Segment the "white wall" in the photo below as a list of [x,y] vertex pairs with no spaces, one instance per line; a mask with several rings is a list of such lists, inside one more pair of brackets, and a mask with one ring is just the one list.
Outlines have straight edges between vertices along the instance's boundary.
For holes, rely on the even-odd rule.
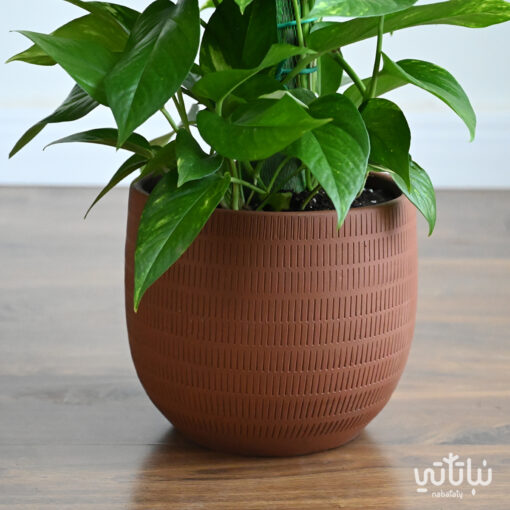
[[[385,50],[393,59],[414,58],[432,61],[446,68],[456,76],[471,98],[478,115],[478,133],[474,143],[469,143],[467,130],[460,120],[439,101],[422,91],[409,87],[392,93],[390,97],[398,102],[406,113],[413,132],[413,157],[428,170],[437,187],[457,187],[510,188],[510,80],[508,49],[510,45],[510,24],[479,30],[440,26],[405,30],[385,38]],[[51,112],[59,105],[72,87],[72,82],[62,70],[13,63],[0,68],[0,184],[85,185],[103,185],[127,155],[109,148],[77,144],[52,147],[42,154],[41,149],[45,144],[68,134],[97,127],[114,127],[114,122],[110,113],[104,109],[99,109],[86,118],[73,124],[50,126],[30,145],[11,160],[6,160],[9,150],[25,129]],[[0,19],[0,60],[4,60],[29,46],[24,37],[8,30],[27,29],[47,33],[81,13],[79,9],[60,0],[19,0],[9,3],[9,8]],[[347,48],[345,53],[349,61],[363,75],[367,75],[372,65],[373,40]],[[139,130],[149,138],[168,129],[165,120],[157,117]],[[135,0],[119,0],[123,4],[140,9],[149,3]]]

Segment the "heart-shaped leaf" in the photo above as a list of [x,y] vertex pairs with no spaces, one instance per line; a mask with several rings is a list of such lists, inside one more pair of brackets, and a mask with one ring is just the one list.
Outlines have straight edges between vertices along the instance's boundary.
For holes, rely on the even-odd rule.
[[213,175],[187,183],[180,187],[177,186],[177,176],[174,171],[165,175],[151,193],[142,215],[139,228],[135,258],[135,281],[134,306],[136,311],[146,290],[176,262],[192,243],[220,202],[230,184],[230,176]]
[[[436,96],[450,107],[464,122],[468,128],[472,139],[474,138],[476,127],[476,115],[470,102],[464,90],[454,77],[446,70],[430,62],[408,59],[394,63],[387,55],[383,54],[384,66],[378,77],[376,92],[378,96],[407,84],[412,84],[425,90]],[[352,86],[344,92],[355,104],[360,105],[363,99],[357,87]],[[362,81],[367,85],[371,78]]]
[[78,85],[97,101],[102,104],[107,104],[104,82],[106,76],[117,60],[117,56],[112,52],[97,42],[89,41],[25,31],[19,32],[29,38],[49,56],[54,60],[75,80]]
[[328,122],[328,119],[315,119],[288,94],[279,100],[261,99],[240,107],[230,119],[225,119],[210,111],[203,111],[199,113],[197,118],[199,131],[206,142],[210,145],[220,154],[228,158],[248,161],[264,159],[278,152],[307,132]]
[[405,60],[395,63],[384,54],[384,72],[400,80],[404,83],[409,83],[421,88],[429,92],[437,97],[445,103],[464,121],[470,132],[471,140],[475,137],[476,123],[476,115],[470,102],[464,90],[454,77],[446,70],[434,64],[428,62],[417,60]]
[[24,135],[20,138],[8,156],[11,158],[37,136],[48,124],[75,121],[85,116],[100,105],[78,86],[75,86],[62,105],[52,114],[39,122],[26,131]]
[[315,17],[333,16],[346,17],[365,17],[385,15],[403,10],[408,8],[415,4],[418,0],[317,0],[311,13],[310,16]]
[[388,168],[400,176],[407,186],[410,187],[409,166],[409,153],[411,141],[411,135],[408,123],[403,113],[397,105],[385,99],[371,99],[362,106],[361,113],[369,134],[371,147],[370,158],[370,163]]
[[198,50],[200,30],[198,4],[197,0],[182,0],[176,5],[168,0],[157,0],[148,7],[135,23],[124,52],[106,80],[106,87],[108,102],[113,112],[119,128],[119,146],[123,143],[135,129],[163,106],[179,88],[191,69]]
[[182,129],[177,133],[176,142],[177,165],[179,177],[177,186],[179,187],[190,181],[200,179],[214,173],[219,170],[223,162],[223,158],[218,155],[207,155],[193,137],[187,130]]
[[410,184],[411,182],[410,190],[399,175],[386,168],[376,167],[370,167],[371,171],[382,172],[387,172],[391,174],[395,182],[401,190],[423,215],[429,224],[429,236],[433,233],[436,221],[436,199],[433,185],[426,171],[415,162],[411,160],[409,166]]
[[285,150],[288,154],[298,158],[306,165],[317,179],[332,201],[337,211],[339,228],[342,224],[352,203],[363,184],[366,176],[368,159],[370,151],[369,137],[362,118],[356,107],[350,101],[340,94],[333,94],[318,99],[310,105],[310,113],[317,118],[332,117],[332,122],[307,133]]
[[[118,130],[110,128],[102,128],[78,133],[58,140],[51,143],[47,147],[58,144],[78,142],[85,143],[89,143],[116,147],[118,138]],[[154,150],[146,139],[141,135],[134,133],[124,143],[121,148],[133,152],[149,159],[154,156]]]

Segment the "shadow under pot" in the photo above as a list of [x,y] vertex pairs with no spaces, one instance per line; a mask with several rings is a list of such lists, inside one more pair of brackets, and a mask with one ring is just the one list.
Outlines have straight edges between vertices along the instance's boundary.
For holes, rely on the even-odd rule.
[[396,198],[381,204],[351,209],[340,231],[335,211],[301,212],[254,212],[217,209],[190,248],[146,293],[136,314],[133,310],[134,255],[139,221],[151,187],[150,180],[132,184],[130,191],[126,249],[126,313],[131,353],[140,382],[155,405],[182,434],[205,447],[233,453],[267,456],[284,456],[306,454],[337,447],[356,437],[387,403],[404,370],[414,331],[417,295],[417,244],[415,207],[388,180],[378,176],[376,185],[390,188]]

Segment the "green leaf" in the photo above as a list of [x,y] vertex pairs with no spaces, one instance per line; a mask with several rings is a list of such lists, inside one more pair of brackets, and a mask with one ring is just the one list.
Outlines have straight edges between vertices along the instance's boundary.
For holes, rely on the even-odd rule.
[[313,17],[338,16],[343,17],[365,17],[386,15],[392,13],[404,10],[415,4],[418,0],[317,0],[310,16]]
[[[421,25],[438,24],[456,25],[472,28],[480,28],[504,22],[510,20],[510,3],[503,0],[450,0],[444,2],[415,6],[400,12],[390,14],[385,17],[384,32],[389,33],[402,29]],[[340,23],[331,23],[327,26],[311,33],[308,39],[308,46],[320,52],[327,52],[377,35],[378,29],[378,17],[372,18],[360,18]]]
[[151,146],[162,147],[163,147],[169,143],[172,138],[175,134],[175,133],[176,132],[172,131],[163,135],[162,135],[150,140],[150,142]]
[[[51,143],[47,147],[58,144],[77,142],[97,144],[115,147],[118,145],[118,130],[110,128],[102,128],[78,133],[58,140]],[[130,136],[124,143],[121,148],[135,153],[145,157],[148,159],[152,158],[154,154],[154,150],[146,139],[142,136],[135,133]]]
[[[407,59],[394,63],[383,53],[384,67],[378,76],[376,95],[378,96],[407,84],[412,84],[433,94],[449,106],[464,121],[470,132],[471,139],[474,138],[476,127],[476,115],[468,98],[461,86],[449,72],[435,64],[424,61]],[[352,86],[343,93],[356,104],[361,105],[363,99],[357,87]],[[363,80],[366,85],[370,82],[370,78]]]
[[[272,193],[282,190],[298,193],[305,191],[306,188],[303,181],[303,170],[298,172],[301,166],[301,162],[295,158],[291,158],[283,167],[279,173],[271,189]],[[278,153],[273,156],[264,160],[261,167],[260,177],[262,181],[267,187],[272,180],[278,168],[287,158],[286,154],[282,153]],[[269,201],[267,205],[271,205]]]
[[417,163],[411,160],[409,165],[411,186],[409,190],[407,185],[399,175],[386,168],[375,168],[371,167],[371,170],[378,171],[389,172],[392,176],[395,182],[401,190],[423,215],[429,224],[429,236],[432,234],[436,223],[436,199],[434,189],[430,178],[424,169],[420,167]]
[[176,144],[175,140],[158,149],[154,157],[150,159],[142,172],[144,176],[149,175],[157,175],[165,172],[169,172],[175,170],[177,166],[176,151]]
[[241,13],[245,13],[244,12],[248,5],[249,5],[254,1],[252,0],[235,0],[240,9]]
[[410,164],[410,178],[411,186],[410,191],[406,189],[406,185],[398,175],[394,175],[394,180],[403,192],[418,209],[423,214],[429,225],[429,236],[433,233],[436,222],[436,199],[433,185],[426,171],[411,159]]
[[266,97],[273,95],[277,96],[280,94],[289,94],[295,98],[303,104],[307,106],[317,99],[316,94],[312,91],[308,89],[300,87],[296,87],[286,91],[276,91]]
[[204,33],[200,54],[200,64],[205,72],[210,72],[231,69],[251,69],[257,66],[267,53],[272,44],[277,43],[276,12],[275,2],[270,0],[257,1],[250,4],[242,15],[237,4],[232,0],[224,0],[211,16]]
[[323,96],[310,105],[310,113],[318,118],[333,117],[332,122],[312,131],[306,134],[285,150],[288,154],[298,158],[306,165],[317,179],[332,201],[337,211],[339,229],[342,224],[357,194],[363,185],[366,176],[368,159],[370,151],[369,137],[362,118],[355,106],[347,99],[339,93],[327,96]]
[[231,119],[225,119],[210,111],[203,111],[199,113],[197,118],[199,131],[206,142],[210,145],[220,154],[228,158],[248,161],[264,159],[281,150],[308,131],[327,123],[329,119],[316,119],[312,117],[291,96],[287,95],[280,100],[260,99],[237,109]]
[[319,96],[323,96],[336,93],[341,85],[343,73],[343,69],[336,60],[329,54],[323,54],[318,60],[318,90]]
[[65,1],[92,13],[101,18],[115,21],[128,35],[140,14],[138,11],[122,5],[105,2],[100,2],[94,1],[90,2],[79,0],[65,0]]
[[148,7],[135,23],[124,53],[106,80],[106,89],[109,103],[119,127],[119,143],[122,144],[134,130],[163,106],[179,88],[191,69],[198,49],[200,30],[198,4],[197,0],[180,0],[176,6],[168,0],[157,0]]
[[107,104],[104,86],[104,80],[107,74],[116,62],[117,58],[110,50],[95,42],[25,31],[19,32],[30,39],[48,55],[52,58],[75,80],[78,85],[97,101],[102,104]]
[[[128,36],[116,23],[111,20],[101,18],[95,15],[88,15],[74,20],[61,27],[51,34],[53,36],[72,39],[79,41],[88,41],[95,44],[99,44],[112,52],[121,52],[125,46]],[[22,61],[31,64],[49,66],[57,64],[55,59],[48,55],[44,49],[36,44],[28,49],[10,58],[7,62]]]
[[207,155],[189,132],[182,129],[177,133],[176,144],[177,164],[179,177],[178,182],[178,188],[189,181],[201,179],[218,171],[221,167],[224,159],[218,155]]
[[236,97],[241,98],[246,101],[252,101],[266,94],[285,89],[281,82],[266,74],[257,74],[237,86],[234,92]]
[[177,187],[177,174],[173,172],[165,175],[151,193],[142,215],[139,227],[135,260],[135,283],[134,306],[137,311],[144,292],[176,262],[192,243],[220,202],[230,184],[230,176],[211,175],[200,180],[189,182],[181,187]]
[[277,212],[290,210],[293,193],[291,192],[284,192],[280,193],[272,193],[269,197],[264,208],[265,210],[270,209]]
[[371,99],[362,106],[361,113],[369,134],[371,148],[370,163],[386,167],[398,174],[406,184],[410,187],[409,166],[409,154],[411,139],[411,133],[406,119],[403,113],[397,105],[385,99]]
[[446,70],[434,64],[428,62],[416,60],[404,60],[397,63],[392,62],[386,55],[383,55],[384,63],[384,72],[400,80],[404,83],[409,83],[421,88],[433,94],[449,106],[464,121],[470,132],[471,139],[474,139],[476,128],[476,115],[470,102],[464,90],[453,76]]
[[193,93],[199,96],[214,100],[216,102],[221,101],[238,87],[256,74],[264,69],[278,65],[281,62],[293,56],[314,53],[310,50],[287,44],[273,44],[263,59],[258,66],[252,69],[231,69],[213,72],[207,74],[197,82],[193,88]]
[[11,158],[37,136],[48,124],[66,122],[77,120],[85,116],[100,105],[78,86],[75,86],[62,105],[53,113],[30,128],[18,141],[10,153],[8,158]]
[[147,162],[147,158],[138,154],[134,154],[124,163],[114,175],[106,186],[99,194],[93,202],[85,214],[85,218],[87,217],[92,209],[103,197],[123,180],[133,173],[135,171],[144,166]]

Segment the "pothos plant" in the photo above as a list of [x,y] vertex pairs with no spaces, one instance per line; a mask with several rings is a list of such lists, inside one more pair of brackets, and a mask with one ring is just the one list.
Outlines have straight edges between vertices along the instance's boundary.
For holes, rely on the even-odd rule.
[[[64,0],[88,12],[49,34],[21,31],[34,45],[9,60],[47,66],[58,64],[77,82],[62,106],[27,131],[12,150],[12,157],[49,124],[78,120],[101,105],[110,108],[118,126],[77,133],[53,143],[84,142],[120,147],[132,153],[97,198],[93,205],[122,180],[137,170],[140,176],[160,176],[141,217],[136,254],[135,309],[147,289],[184,253],[217,207],[235,210],[289,210],[293,195],[307,193],[303,208],[317,192],[326,193],[338,214],[339,228],[355,199],[363,189],[369,172],[387,172],[434,229],[436,213],[433,187],[425,171],[410,156],[411,133],[403,111],[393,102],[378,96],[409,83],[442,99],[465,123],[474,137],[476,115],[463,89],[448,71],[430,62],[408,59],[395,62],[381,50],[384,34],[419,25],[445,24],[479,28],[510,20],[510,4],[502,0],[453,0],[418,6],[416,0],[223,0],[204,5],[206,16],[202,20],[198,0],[155,0],[142,13],[121,5],[96,1]],[[373,74],[362,80],[342,54],[343,47],[372,37],[376,38]],[[152,142],[134,131],[155,114],[165,115],[171,131]],[[165,107],[171,100],[179,116],[174,119]],[[341,21],[322,21],[328,17],[353,18]]]

